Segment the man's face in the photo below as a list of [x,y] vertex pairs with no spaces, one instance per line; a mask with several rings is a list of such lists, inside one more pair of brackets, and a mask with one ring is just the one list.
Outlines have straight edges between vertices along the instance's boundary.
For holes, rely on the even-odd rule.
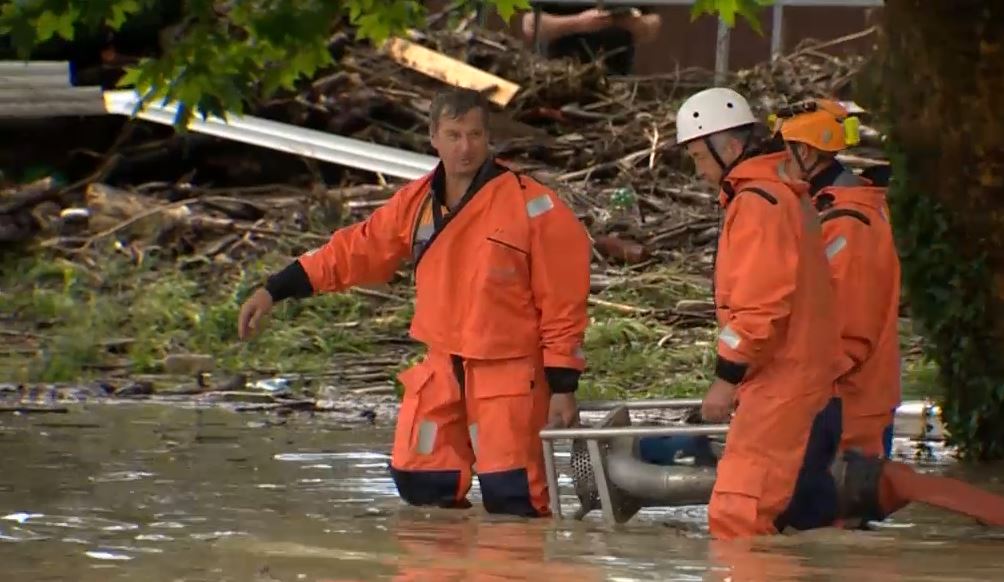
[[[707,183],[714,186],[719,186],[723,176],[723,168],[715,158],[704,139],[697,139],[686,144],[686,151],[693,162],[698,176]],[[729,140],[728,146],[718,151],[722,161],[727,164],[734,160],[737,154],[733,154],[731,144],[733,140]]]
[[485,111],[475,108],[455,118],[445,115],[441,115],[431,135],[431,142],[443,163],[446,173],[450,175],[474,175],[487,158],[489,146],[488,133],[485,124]]

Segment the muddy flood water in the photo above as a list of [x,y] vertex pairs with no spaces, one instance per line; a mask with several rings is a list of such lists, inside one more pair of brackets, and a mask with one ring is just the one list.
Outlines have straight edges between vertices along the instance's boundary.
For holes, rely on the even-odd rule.
[[[63,581],[222,582],[418,580],[442,581],[519,580],[561,581],[698,580],[766,581],[803,580],[1004,580],[1004,534],[927,507],[911,507],[872,532],[821,531],[745,544],[712,544],[707,536],[703,506],[644,512],[624,527],[606,528],[596,511],[583,521],[493,519],[480,510],[476,484],[471,511],[421,510],[404,506],[397,498],[387,469],[390,426],[342,427],[319,418],[293,415],[289,418],[151,404],[81,406],[61,415],[0,416],[0,581]],[[938,456],[922,463],[926,469],[959,476],[1003,493],[1002,466],[963,468]],[[577,506],[565,468],[560,465],[566,516]],[[897,443],[900,454],[911,454],[909,443]]]

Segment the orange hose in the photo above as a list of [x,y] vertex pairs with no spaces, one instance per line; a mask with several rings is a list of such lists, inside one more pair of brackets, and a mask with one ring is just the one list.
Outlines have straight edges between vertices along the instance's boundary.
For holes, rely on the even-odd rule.
[[915,471],[908,465],[893,461],[887,461],[884,465],[880,480],[879,495],[879,503],[883,512],[888,515],[904,507],[911,502],[919,502],[969,516],[984,525],[1004,526],[1004,497],[986,491],[956,479],[939,476],[922,474]]

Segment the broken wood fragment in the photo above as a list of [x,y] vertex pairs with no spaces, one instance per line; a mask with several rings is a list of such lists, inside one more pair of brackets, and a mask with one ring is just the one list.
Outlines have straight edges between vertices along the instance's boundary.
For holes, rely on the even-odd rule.
[[489,100],[502,107],[506,107],[520,89],[519,85],[428,48],[405,39],[394,37],[385,42],[384,48],[393,60],[403,65],[452,85],[475,90],[486,94]]

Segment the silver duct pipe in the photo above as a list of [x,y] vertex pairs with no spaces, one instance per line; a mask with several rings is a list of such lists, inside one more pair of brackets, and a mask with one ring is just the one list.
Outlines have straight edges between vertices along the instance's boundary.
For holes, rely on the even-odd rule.
[[[709,502],[715,479],[715,469],[682,465],[664,466],[647,463],[640,458],[636,430],[654,427],[632,427],[628,408],[623,406],[609,412],[595,430],[617,431],[618,435],[609,437],[602,442],[586,436],[573,437],[571,460],[573,486],[581,504],[574,518],[581,519],[593,509],[601,509],[608,523],[625,523],[643,507],[656,507],[705,504]],[[560,501],[557,496],[557,485],[552,463],[548,468],[548,478],[552,496],[551,503],[560,517]],[[671,427],[679,429],[705,428],[722,434],[728,430],[726,426]],[[545,437],[545,450],[551,442]]]
[[672,506],[706,504],[710,501],[711,493],[716,477],[715,467],[693,467],[684,465],[662,466],[648,463],[640,459],[637,450],[637,439],[622,438],[613,442],[606,460],[607,464],[606,468],[611,482],[626,493],[639,499],[642,505]]

